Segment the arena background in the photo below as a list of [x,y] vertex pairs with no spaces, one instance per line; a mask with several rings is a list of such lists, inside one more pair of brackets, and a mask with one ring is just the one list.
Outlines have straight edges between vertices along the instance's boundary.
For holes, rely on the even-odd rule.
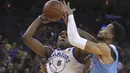
[[[41,73],[39,72],[40,66],[39,68],[40,64],[44,62],[40,60],[43,59],[37,55],[31,50],[26,46],[25,46],[21,40],[21,37],[27,28],[32,22],[36,17],[42,13],[42,9],[44,5],[48,0],[0,0],[0,73]],[[119,47],[120,47],[119,51],[120,55],[119,72],[120,73],[130,73],[130,24],[130,0],[68,0],[66,1],[71,3],[71,8],[76,8],[76,10],[74,13],[76,21],[78,27],[89,32],[90,33],[95,36],[102,26],[105,26],[112,21],[116,21],[119,22],[125,27],[126,33],[125,39],[120,43]],[[39,40],[44,44],[54,47],[56,47],[56,41],[57,37],[61,30],[65,29],[65,26],[63,20],[61,20],[57,22],[52,22],[47,25],[44,26],[46,27],[40,26],[35,35],[35,37]],[[52,44],[47,44],[50,43]]]

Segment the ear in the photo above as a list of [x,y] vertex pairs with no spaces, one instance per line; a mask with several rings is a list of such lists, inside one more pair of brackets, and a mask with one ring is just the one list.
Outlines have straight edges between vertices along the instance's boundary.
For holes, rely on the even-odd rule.
[[108,37],[109,39],[113,38],[113,34],[109,34]]

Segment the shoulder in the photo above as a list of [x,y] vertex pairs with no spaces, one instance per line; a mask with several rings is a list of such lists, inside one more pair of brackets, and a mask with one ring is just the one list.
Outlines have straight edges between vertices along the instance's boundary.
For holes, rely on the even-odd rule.
[[96,45],[100,50],[102,53],[102,55],[106,55],[106,56],[110,54],[111,52],[111,50],[109,46],[105,43],[96,43]]
[[89,55],[89,53],[76,47],[74,47],[74,52],[76,55],[80,55],[78,54],[83,55]]

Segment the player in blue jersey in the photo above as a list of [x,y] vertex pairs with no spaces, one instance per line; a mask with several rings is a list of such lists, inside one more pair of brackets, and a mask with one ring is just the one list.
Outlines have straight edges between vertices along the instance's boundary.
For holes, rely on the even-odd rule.
[[67,31],[68,37],[70,44],[76,47],[80,48],[80,49],[93,54],[92,61],[92,67],[90,71],[90,73],[117,73],[118,57],[118,53],[116,47],[115,48],[114,44],[118,43],[124,38],[125,32],[125,31],[122,25],[121,26],[118,22],[114,22],[110,23],[107,27],[101,29],[98,34],[97,37],[97,41],[99,42],[92,42],[91,40],[80,37],[79,33],[78,33],[72,10],[68,7],[66,5],[64,1],[65,9],[66,9],[66,13],[68,14],[68,17],[66,19],[68,20],[67,24],[68,22]]

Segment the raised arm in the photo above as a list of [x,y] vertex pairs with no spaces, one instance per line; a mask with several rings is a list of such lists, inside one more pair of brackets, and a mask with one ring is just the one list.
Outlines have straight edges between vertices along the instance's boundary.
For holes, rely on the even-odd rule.
[[83,38],[85,38],[96,43],[97,41],[97,39],[93,36],[87,32],[79,28],[77,28],[79,35]]
[[37,39],[33,38],[33,36],[36,30],[41,24],[42,22],[47,23],[48,22],[46,18],[44,16],[44,19],[42,15],[40,16],[33,21],[33,22],[29,27],[22,37],[22,39],[24,43],[25,44],[31,49],[35,52],[41,56],[45,56],[47,54],[45,53],[52,50],[49,50],[47,46],[44,46],[41,42],[40,43]]
[[[85,31],[79,28],[77,28],[78,32],[81,37],[86,38],[94,42],[97,42],[96,38],[92,36],[92,35]],[[65,12],[62,18],[64,21],[67,27],[68,25],[68,15],[67,11],[66,11]],[[62,3],[64,6],[66,6],[70,7],[70,2],[69,2],[66,4],[64,0],[63,1]],[[72,12],[73,12],[77,9],[74,8],[72,8]],[[65,10],[66,10],[66,7],[65,8]]]
[[[76,24],[74,18],[73,14],[71,13],[68,17],[68,24],[67,31],[68,37],[70,44],[71,44],[76,47],[86,51],[90,53],[98,54],[103,55],[107,55],[108,54],[108,50],[104,50],[107,48],[109,47],[107,47],[101,46],[104,44],[100,44],[90,41],[87,39],[82,38],[79,34],[77,30]],[[106,45],[105,43],[104,45]]]

